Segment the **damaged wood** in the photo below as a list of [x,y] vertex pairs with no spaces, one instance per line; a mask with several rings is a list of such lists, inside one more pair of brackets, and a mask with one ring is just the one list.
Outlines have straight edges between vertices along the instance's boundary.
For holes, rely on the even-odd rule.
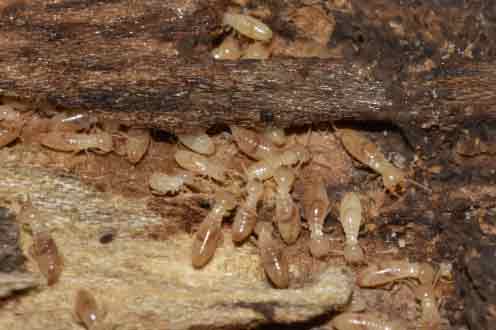
[[64,107],[86,109],[107,118],[121,120],[129,124],[184,131],[221,124],[237,124],[247,126],[266,124],[267,119],[280,126],[342,120],[378,120],[420,128],[436,126],[446,129],[455,128],[467,121],[494,118],[495,90],[495,63],[463,64],[443,67],[423,76],[411,75],[392,82],[374,78],[373,66],[359,61],[306,59],[298,60],[275,58],[269,61],[216,62],[209,58],[208,51],[220,26],[218,15],[220,10],[213,6],[207,9],[194,1],[189,2],[188,12],[177,13],[178,3],[174,2],[164,8],[154,1],[129,1],[98,2],[84,7],[74,2],[46,2],[28,1],[4,6],[0,20],[2,47],[0,52],[0,91],[15,94],[34,101],[47,100]]

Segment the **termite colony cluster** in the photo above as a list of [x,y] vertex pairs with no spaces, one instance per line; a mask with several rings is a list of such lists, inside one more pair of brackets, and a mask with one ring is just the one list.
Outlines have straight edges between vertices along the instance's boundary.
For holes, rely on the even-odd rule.
[[271,10],[265,6],[247,7],[244,1],[234,1],[234,6],[228,7],[222,18],[223,27],[219,35],[220,43],[211,52],[211,56],[217,60],[265,60],[272,56],[307,57],[328,58],[340,56],[341,47],[329,48],[328,43],[334,31],[336,23],[333,15],[319,5],[313,5],[294,8],[288,11],[283,19],[283,25],[291,25],[291,30],[296,30],[296,36],[290,40],[281,36],[277,31],[273,32],[266,20],[271,22],[272,16]]
[[[331,209],[326,180],[318,175],[307,175],[301,182],[300,196],[295,198],[294,187],[302,172],[312,164],[320,162],[317,150],[310,143],[313,131],[302,135],[286,135],[285,130],[270,127],[260,132],[231,125],[220,144],[205,132],[177,135],[179,144],[174,155],[176,169],[169,172],[155,172],[149,176],[149,185],[152,193],[161,196],[176,196],[189,192],[207,194],[214,203],[196,231],[192,243],[192,266],[197,269],[206,266],[213,257],[220,242],[223,219],[232,218],[232,239],[237,245],[252,242],[257,246],[262,266],[268,279],[273,286],[281,289],[290,287],[291,278],[285,248],[297,242],[306,227],[309,231],[308,249],[314,258],[323,258],[334,253],[323,224]],[[63,152],[91,151],[103,154],[114,152],[127,158],[130,163],[137,164],[146,154],[150,144],[150,132],[145,129],[132,129],[122,132],[110,125],[104,125],[82,113],[71,114],[61,113],[48,118],[42,118],[14,99],[4,98],[0,110],[0,148],[23,136],[23,130],[39,132],[36,139],[42,146]],[[449,276],[449,270],[444,264],[436,270],[431,264],[395,260],[370,264],[357,272],[357,285],[364,288],[384,286],[393,283],[404,283],[413,290],[421,310],[420,325],[426,329],[440,328],[441,320],[434,288],[440,278]],[[336,140],[350,157],[380,175],[384,189],[396,197],[410,184],[429,189],[409,179],[406,172],[393,165],[369,138],[358,131],[331,125]],[[340,201],[335,202],[345,238],[342,254],[347,263],[357,266],[366,263],[365,254],[358,240],[360,229],[366,213],[363,203],[367,198],[366,194],[351,190],[342,194]],[[30,225],[34,243],[30,252],[49,285],[56,283],[63,269],[63,258],[48,230],[36,225],[40,212],[28,203],[19,213],[21,223]],[[334,319],[333,325],[337,330],[368,329],[406,329],[401,323],[388,321],[374,313],[342,313]],[[91,294],[81,289],[77,294],[75,315],[86,327],[93,329],[93,322],[104,317]],[[237,168],[228,166],[214,157],[220,154],[228,158],[241,157]],[[260,217],[260,210],[272,209],[271,218]]]

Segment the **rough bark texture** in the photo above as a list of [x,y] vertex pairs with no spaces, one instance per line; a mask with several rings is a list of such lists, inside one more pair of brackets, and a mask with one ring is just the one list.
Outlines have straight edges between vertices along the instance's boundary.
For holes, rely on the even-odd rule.
[[[494,118],[494,79],[495,63],[463,64],[438,68],[436,72],[421,76],[411,75],[391,81],[375,79],[368,64],[352,64],[344,60],[302,60],[276,59],[266,62],[213,62],[205,51],[212,47],[213,31],[220,28],[218,11],[207,9],[193,0],[181,11],[174,11],[181,6],[173,2],[166,6],[156,1],[129,2],[125,1],[97,2],[84,5],[78,2],[51,2],[29,1],[4,5],[0,22],[2,37],[0,84],[2,90],[33,99],[47,99],[60,105],[97,111],[107,118],[117,118],[129,123],[179,130],[188,130],[220,124],[237,124],[251,126],[271,121],[283,126],[333,120],[383,120],[420,127],[439,126],[443,128],[453,128],[468,120]],[[377,21],[371,12],[361,22]],[[450,17],[440,13],[439,20]],[[378,37],[370,39],[368,43],[377,42]],[[184,53],[188,43],[190,53]],[[407,31],[412,28],[405,22]],[[391,51],[384,55],[394,56]]]
[[[494,179],[494,122],[496,118],[496,69],[495,56],[496,6],[494,1],[405,1],[389,0],[353,1],[350,11],[325,7],[337,20],[336,30],[328,46],[351,42],[353,50],[340,59],[329,60],[276,58],[266,62],[214,62],[207,56],[220,34],[220,16],[228,1],[211,1],[206,8],[201,1],[125,1],[66,1],[0,1],[0,90],[36,101],[47,99],[64,107],[85,109],[138,126],[145,125],[181,131],[222,124],[257,126],[272,123],[282,126],[340,120],[360,121],[368,126],[368,120],[389,121],[402,128],[402,133],[421,154],[425,171],[417,174],[417,181],[426,178],[435,194],[408,194],[404,202],[384,215],[386,225],[378,231],[384,240],[391,239],[389,226],[413,223],[420,225],[425,234],[411,254],[422,259],[426,257],[456,260],[457,287],[463,295],[465,303],[464,315],[472,329],[489,329],[494,322],[494,257]],[[288,7],[301,5],[300,1],[253,1],[251,5],[266,4],[272,11],[269,21],[275,32],[289,40],[296,37],[291,24],[277,17]],[[8,220],[6,239],[10,250],[5,253],[5,270],[12,270],[22,257],[17,248],[16,230]],[[452,323],[458,325],[464,322],[460,306],[454,303],[448,306]],[[469,148],[457,149],[466,137],[462,127],[469,131]],[[421,245],[435,237],[432,255]],[[96,223],[104,222],[110,216],[102,211]],[[488,148],[479,151],[478,139],[488,144]]]

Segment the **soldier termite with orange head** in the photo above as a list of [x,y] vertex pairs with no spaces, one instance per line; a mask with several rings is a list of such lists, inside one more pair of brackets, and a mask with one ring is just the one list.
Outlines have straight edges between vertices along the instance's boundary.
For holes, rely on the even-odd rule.
[[264,185],[258,180],[248,181],[246,188],[246,199],[242,206],[237,210],[232,227],[232,238],[234,242],[241,242],[250,236],[256,226],[257,218],[257,207],[258,203],[262,198],[264,191]]
[[352,263],[360,263],[364,261],[364,253],[358,242],[358,237],[362,219],[362,206],[358,194],[351,192],[347,192],[344,196],[341,202],[340,209],[340,219],[346,238],[344,252],[344,256],[347,262]]
[[236,207],[236,201],[233,195],[224,191],[220,191],[216,193],[215,200],[215,204],[201,224],[197,232],[193,241],[192,252],[192,263],[195,268],[200,268],[206,265],[210,261],[214,254],[218,245],[218,242],[221,236],[221,229],[223,217],[227,215],[228,212]]
[[226,181],[226,169],[223,165],[219,163],[215,163],[214,161],[203,156],[190,151],[182,150],[178,150],[175,155],[175,159],[178,164],[183,168],[197,174],[207,176],[212,178],[220,182]]
[[334,127],[336,133],[340,139],[345,149],[350,155],[382,176],[384,187],[389,191],[394,193],[397,187],[404,188],[407,181],[422,188],[430,192],[430,189],[425,186],[407,178],[403,170],[396,167],[386,159],[383,153],[379,150],[378,146],[361,133],[355,130],[349,129],[338,129]]
[[366,313],[342,313],[335,317],[332,321],[332,326],[337,330],[404,330],[408,328],[403,322],[399,321],[388,321],[384,318],[374,314]]
[[231,126],[230,128],[235,142],[240,150],[247,155],[253,159],[260,160],[271,157],[276,150],[275,146],[265,136],[254,131],[239,127]]
[[277,185],[276,198],[275,221],[282,238],[288,244],[293,244],[297,239],[301,230],[301,221],[300,212],[290,193],[295,179],[295,174],[292,169],[285,167],[279,167],[274,174],[274,179]]
[[257,244],[259,249],[262,265],[267,276],[276,288],[287,288],[289,285],[289,267],[287,259],[283,252],[282,248],[277,243],[272,236],[273,229],[271,223],[258,223],[255,230],[258,236],[258,240]]
[[246,175],[249,180],[257,179],[262,181],[269,179],[274,176],[274,173],[282,166],[291,166],[308,162],[311,157],[310,151],[304,146],[298,144],[280,152],[271,154],[270,156],[249,166],[246,172]]
[[84,325],[86,329],[91,330],[102,330],[106,328],[102,322],[105,317],[105,313],[98,305],[94,296],[87,290],[83,289],[79,289],[76,294],[75,298],[74,313],[76,320]]
[[33,236],[33,244],[30,249],[30,253],[32,257],[36,262],[40,271],[47,280],[49,286],[54,284],[58,281],[63,269],[63,258],[58,249],[55,241],[48,231],[42,231],[38,232],[35,232]]
[[110,134],[103,132],[89,134],[66,132],[59,132],[56,131],[47,133],[41,135],[41,144],[47,147],[58,151],[71,152],[79,152],[85,150],[92,150],[99,153],[110,153],[113,149],[113,140]]
[[426,263],[410,262],[406,260],[387,260],[371,264],[367,267],[359,272],[357,276],[357,284],[361,287],[376,287],[388,284],[401,279],[413,278],[424,284],[433,282],[435,275],[433,267]]
[[330,241],[324,237],[323,228],[324,220],[328,213],[330,204],[327,193],[325,184],[322,178],[318,178],[305,180],[303,186],[303,210],[304,216],[309,224],[310,232],[310,241],[309,245],[310,251],[314,257],[322,257],[328,254],[330,250]]
[[255,40],[265,41],[269,41],[272,37],[272,30],[265,24],[261,21],[253,17],[247,15],[230,13],[225,13],[223,17],[223,24],[230,26],[235,29],[239,33],[248,37]]
[[193,151],[200,154],[207,155],[211,155],[215,153],[215,145],[212,139],[208,135],[204,133],[198,134],[180,134],[177,136],[180,142],[188,148]]

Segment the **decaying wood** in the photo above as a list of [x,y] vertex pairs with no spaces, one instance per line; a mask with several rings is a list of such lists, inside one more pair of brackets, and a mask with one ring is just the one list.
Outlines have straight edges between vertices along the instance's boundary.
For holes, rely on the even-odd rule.
[[[178,13],[179,3],[173,2],[165,9],[156,1],[96,3],[86,6],[71,2],[49,2],[29,1],[4,6],[0,20],[2,47],[0,51],[0,90],[31,99],[46,99],[68,108],[81,108],[100,113],[105,118],[120,119],[130,124],[153,126],[181,131],[221,124],[258,125],[271,120],[282,126],[332,120],[382,120],[422,127],[440,126],[444,128],[453,128],[467,121],[494,118],[495,90],[495,63],[470,64],[441,68],[437,72],[422,77],[414,76],[390,84],[373,78],[369,65],[339,60],[305,60],[275,59],[265,62],[246,61],[238,62],[213,62],[206,52],[211,45],[212,31],[221,26],[214,10],[209,11],[192,0],[189,12]],[[177,55],[190,40],[189,53]]]
[[[283,290],[273,289],[265,279],[256,248],[252,245],[234,246],[228,231],[224,231],[225,240],[216,253],[214,260],[202,270],[195,270],[191,264],[191,235],[178,231],[162,242],[147,237],[148,227],[176,222],[188,222],[188,218],[163,218],[148,210],[144,200],[131,200],[98,191],[69,176],[60,176],[40,168],[18,166],[15,162],[5,162],[0,170],[3,180],[0,189],[0,197],[6,200],[22,199],[29,195],[34,206],[47,213],[42,224],[52,235],[64,257],[64,269],[57,284],[49,287],[43,285],[37,290],[26,292],[19,300],[11,299],[2,304],[0,312],[0,328],[5,329],[80,329],[72,314],[76,292],[80,287],[89,290],[108,314],[105,321],[120,329],[209,329],[253,327],[260,324],[302,322],[342,308],[348,303],[354,284],[354,279],[349,269],[343,266],[331,266],[299,287]],[[118,228],[119,236],[109,244],[102,244],[99,239],[102,227]],[[23,230],[22,250],[27,250],[33,238]],[[34,272],[38,271],[35,261],[29,258],[26,267]],[[19,278],[15,285],[14,290],[24,283]],[[2,280],[0,276],[0,297],[2,290]],[[300,266],[295,265],[301,274]]]

